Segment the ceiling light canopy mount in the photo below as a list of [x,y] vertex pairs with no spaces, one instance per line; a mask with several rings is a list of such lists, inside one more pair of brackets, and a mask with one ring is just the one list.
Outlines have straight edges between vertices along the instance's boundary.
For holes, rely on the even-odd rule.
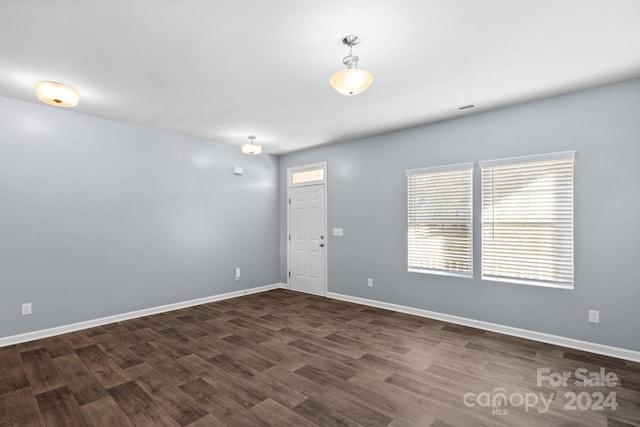
[[242,149],[242,153],[249,155],[256,155],[261,153],[262,149],[261,145],[255,143],[256,136],[254,135],[249,135],[248,138],[251,142],[243,144],[241,148]]
[[349,47],[349,54],[343,58],[343,64],[348,68],[335,73],[330,80],[331,86],[337,91],[347,96],[356,95],[363,92],[371,85],[373,78],[370,73],[357,67],[358,65],[359,57],[352,54],[353,46],[359,44],[360,38],[354,35],[348,35],[342,39],[342,43]]
[[345,45],[349,46],[349,55],[343,58],[343,64],[350,69],[357,68],[357,64],[359,60],[359,57],[352,54],[352,50],[353,46],[359,44],[360,41],[358,37],[354,35],[350,35],[345,37],[342,41]]
[[61,83],[50,81],[40,81],[35,84],[35,91],[38,98],[43,102],[51,105],[63,107],[75,107],[79,101],[79,93],[75,88]]

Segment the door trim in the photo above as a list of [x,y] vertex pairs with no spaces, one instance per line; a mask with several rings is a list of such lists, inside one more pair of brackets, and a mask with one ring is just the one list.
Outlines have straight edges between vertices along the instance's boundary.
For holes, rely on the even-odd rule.
[[[324,185],[324,222],[323,226],[325,239],[324,274],[323,292],[319,295],[326,296],[328,291],[328,255],[330,247],[327,231],[328,217],[327,219],[328,207],[328,174],[327,161],[309,164],[287,168],[287,192],[286,196],[287,212],[287,226],[286,235],[287,251],[286,280],[287,288],[291,289],[291,279],[290,275],[291,269],[290,249],[291,243],[290,239],[291,231],[290,229],[291,225],[291,193],[290,195],[291,188]],[[292,184],[292,177],[293,173],[303,171],[316,169],[320,168],[324,169],[323,180],[301,184]]]

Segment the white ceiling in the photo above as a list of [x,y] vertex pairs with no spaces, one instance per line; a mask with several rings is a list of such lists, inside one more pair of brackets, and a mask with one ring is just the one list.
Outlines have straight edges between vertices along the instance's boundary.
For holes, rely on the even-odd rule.
[[[146,0],[0,0],[0,95],[38,103],[32,86],[37,79],[67,82],[81,91],[81,103],[74,111],[236,145],[246,142],[248,134],[255,134],[267,153],[279,154],[316,145],[374,134],[591,86],[640,76],[640,0],[631,0]],[[367,92],[350,98],[339,94],[328,85],[331,74],[343,68],[342,57],[348,53],[340,40],[347,34],[357,34],[363,41],[353,50],[360,58],[360,67],[374,75],[374,82]],[[456,107],[472,103],[477,107],[461,112]]]

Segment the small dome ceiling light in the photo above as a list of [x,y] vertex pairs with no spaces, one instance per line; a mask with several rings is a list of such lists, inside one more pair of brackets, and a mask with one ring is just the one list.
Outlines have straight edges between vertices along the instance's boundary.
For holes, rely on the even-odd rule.
[[246,143],[242,145],[241,150],[242,148],[242,153],[249,155],[256,155],[261,153],[262,149],[260,144],[256,144],[255,142],[256,136],[254,135],[247,136],[251,142],[247,143]]
[[42,102],[53,105],[63,107],[74,107],[78,104],[80,96],[77,90],[67,85],[61,83],[49,81],[40,81],[35,84],[35,91],[37,96]]
[[359,57],[352,54],[352,47],[360,42],[359,38],[354,35],[348,35],[342,40],[343,44],[349,46],[349,55],[343,58],[343,62],[347,69],[336,72],[330,79],[331,86],[337,91],[348,96],[356,95],[366,90],[373,82],[373,78],[371,74],[364,70],[357,68]]

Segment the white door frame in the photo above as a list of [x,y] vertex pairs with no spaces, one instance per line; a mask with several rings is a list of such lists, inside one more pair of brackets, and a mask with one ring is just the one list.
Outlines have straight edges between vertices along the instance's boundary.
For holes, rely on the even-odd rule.
[[[328,170],[326,161],[316,163],[287,168],[287,237],[287,287],[291,290],[291,270],[290,249],[291,243],[290,239],[291,233],[290,229],[291,213],[291,196],[290,192],[291,188],[320,185],[324,185],[324,222],[323,227],[325,239],[324,266],[324,279],[322,295],[326,296],[327,292],[328,274],[328,261],[329,241],[327,233],[327,205],[328,183],[327,176]],[[324,170],[323,179],[315,181],[298,184],[292,184],[292,175],[296,172],[301,172],[309,170],[319,169],[321,168]]]

